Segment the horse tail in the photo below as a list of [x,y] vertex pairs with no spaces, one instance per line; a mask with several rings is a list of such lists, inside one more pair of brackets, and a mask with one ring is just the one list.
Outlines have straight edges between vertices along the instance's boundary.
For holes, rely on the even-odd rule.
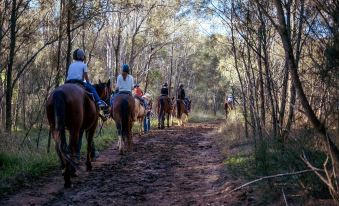
[[120,113],[119,111],[121,118],[121,135],[123,136],[128,134],[128,127],[130,119],[129,119],[132,114],[131,107],[130,109],[128,99],[123,99],[120,106]]
[[70,157],[67,143],[66,138],[65,122],[66,104],[66,99],[65,95],[63,91],[55,91],[53,94],[54,115],[55,119],[55,128],[59,133],[59,138],[56,143],[57,143],[57,151],[63,158],[66,162],[70,163],[73,167],[77,167],[75,162]]

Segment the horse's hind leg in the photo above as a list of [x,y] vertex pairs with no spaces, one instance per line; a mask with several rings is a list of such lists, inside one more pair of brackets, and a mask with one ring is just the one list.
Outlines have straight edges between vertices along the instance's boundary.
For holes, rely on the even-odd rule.
[[162,113],[160,110],[158,117],[158,129],[162,128],[161,127]]
[[91,171],[92,170],[91,159],[92,155],[93,157],[92,151],[93,153],[93,138],[95,133],[96,125],[96,123],[94,126],[89,129],[86,133],[87,143],[87,152],[86,165],[86,169],[87,171]]
[[128,124],[128,130],[125,135],[125,136],[127,139],[127,147],[128,151],[132,151],[132,145],[133,147],[132,143],[133,144],[132,138],[132,134],[131,129],[132,131],[132,124],[134,123],[130,122]]
[[122,143],[123,145],[122,132],[121,125],[120,123],[116,123],[116,125],[118,136],[118,146],[119,154],[121,154],[122,156],[123,152],[123,147]]
[[65,167],[64,178],[64,183],[65,181],[64,186],[66,188],[70,188],[72,184],[71,183],[71,171],[70,169],[71,167],[70,163],[66,163]]
[[171,114],[167,113],[167,127],[169,128],[170,115]]

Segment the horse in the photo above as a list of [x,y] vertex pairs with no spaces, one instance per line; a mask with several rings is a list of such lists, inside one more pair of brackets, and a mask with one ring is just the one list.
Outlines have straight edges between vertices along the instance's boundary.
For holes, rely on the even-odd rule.
[[[93,138],[98,122],[99,114],[99,110],[89,94],[80,84],[67,83],[56,88],[49,96],[46,103],[46,111],[50,129],[50,133],[55,141],[56,143],[56,151],[61,163],[64,173],[64,187],[67,188],[71,187],[71,175],[74,175],[78,165],[77,154],[80,132],[82,130],[86,131],[87,145],[87,152],[86,167],[87,171],[92,171],[91,157]],[[110,92],[110,80],[106,83],[100,83],[95,86],[99,95],[102,99],[106,99]],[[66,134],[67,129],[69,132],[69,145],[67,145]]]
[[[187,103],[186,107],[184,101],[185,100],[177,99],[177,114],[178,124],[179,126],[183,125],[184,127],[184,123],[187,121],[188,117],[188,113],[190,112],[191,104],[191,100],[186,101],[186,105]],[[186,118],[184,120],[182,119],[183,115],[184,113],[186,116]]]
[[169,121],[171,114],[172,116],[173,107],[173,103],[174,97],[171,98],[167,96],[160,96],[158,100],[157,108],[158,114],[158,129],[163,129],[166,127],[164,126],[165,120],[165,115],[167,115],[167,127],[169,127]]
[[118,141],[118,146],[119,152],[122,156],[126,151],[125,145],[127,145],[127,150],[131,152],[132,146],[132,131],[133,121],[137,119],[135,115],[135,99],[132,95],[128,93],[120,92],[114,96],[114,100],[112,101],[111,110],[111,116],[115,122],[118,133],[119,140]]
[[226,120],[228,115],[230,107],[230,105],[229,107],[227,100],[224,104],[225,118]]
[[140,134],[142,133],[142,128],[144,120],[146,116],[146,108],[145,108],[143,103],[138,97],[134,97],[135,99],[134,116],[134,121],[136,121],[140,123],[139,135]]

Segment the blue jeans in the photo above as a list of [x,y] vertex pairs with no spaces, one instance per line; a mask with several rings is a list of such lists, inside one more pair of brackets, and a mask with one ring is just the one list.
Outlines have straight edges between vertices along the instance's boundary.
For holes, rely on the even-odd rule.
[[86,90],[93,94],[93,95],[95,102],[97,102],[101,100],[95,88],[89,83],[84,83],[84,86]]
[[151,126],[150,119],[149,115],[148,117],[147,115],[144,119],[144,131],[145,133],[149,131]]

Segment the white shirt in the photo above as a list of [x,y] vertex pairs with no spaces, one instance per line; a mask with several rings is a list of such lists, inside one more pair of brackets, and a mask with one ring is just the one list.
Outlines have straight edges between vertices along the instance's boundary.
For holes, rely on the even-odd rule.
[[69,67],[67,78],[66,80],[76,79],[79,80],[83,81],[83,74],[88,71],[87,65],[84,62],[80,61],[74,61]]
[[228,102],[233,102],[233,97],[232,96],[228,96]]
[[122,91],[132,92],[132,91],[134,87],[134,81],[132,76],[131,75],[127,75],[126,79],[124,80],[122,75],[119,75],[117,79],[117,83],[116,86],[119,90],[119,92]]

